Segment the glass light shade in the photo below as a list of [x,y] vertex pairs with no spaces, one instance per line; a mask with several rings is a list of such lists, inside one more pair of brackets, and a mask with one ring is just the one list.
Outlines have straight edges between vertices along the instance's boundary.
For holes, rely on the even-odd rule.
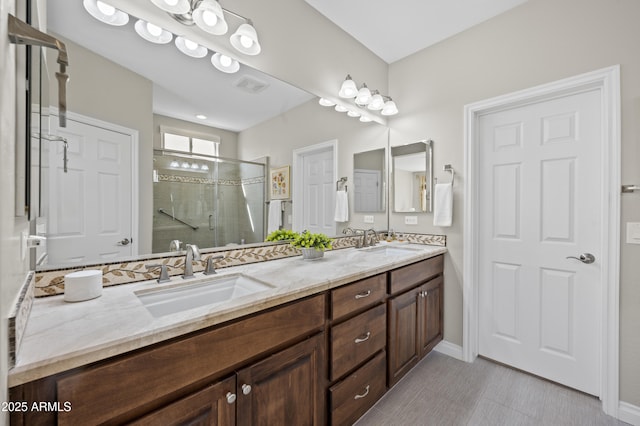
[[359,111],[355,110],[349,110],[347,113],[348,116],[351,117],[356,118],[361,116],[361,113]]
[[194,163],[191,165],[191,169],[198,170],[200,169],[200,166],[198,164]]
[[390,100],[385,103],[383,108],[382,109],[381,114],[387,116],[394,115],[398,113],[398,110],[396,105],[394,101]]
[[172,162],[171,160],[170,167],[175,168],[179,167],[180,165],[178,161],[174,160]]
[[347,108],[342,105],[339,105],[339,104],[335,106],[335,111],[340,112],[347,112],[348,110]]
[[208,118],[205,115],[201,114],[197,114],[196,117],[197,118],[201,120],[204,120]]
[[100,0],[83,0],[83,5],[87,12],[96,19],[104,23],[115,26],[122,26],[127,24],[129,20],[129,15]]
[[361,105],[368,105],[372,98],[372,96],[371,92],[366,85],[367,84],[363,84],[363,87],[359,90],[355,99],[356,104]]
[[329,107],[335,105],[335,103],[325,98],[320,98],[318,102],[319,102],[320,105]]
[[204,164],[201,166],[201,170],[205,171],[209,170],[209,166],[206,164]]
[[181,167],[186,169],[190,168],[190,164],[187,162],[183,162],[181,165]]
[[349,75],[343,82],[339,91],[338,95],[343,98],[353,98],[357,95],[358,91],[355,82],[354,82]]
[[163,10],[170,13],[179,15],[188,13],[191,9],[190,0],[150,0],[154,5]]
[[234,34],[230,38],[230,42],[233,47],[240,52],[249,55],[258,55],[261,51],[261,47],[259,43],[257,33],[254,27],[250,23],[245,23],[240,25]]
[[202,0],[195,9],[192,14],[192,19],[199,28],[208,33],[215,35],[221,35],[226,34],[228,30],[228,26],[225,20],[222,8],[218,2],[214,0]]
[[218,70],[225,73],[234,73],[238,71],[240,67],[238,60],[233,59],[226,55],[219,53],[214,53],[211,58],[211,62],[214,66]]
[[359,121],[362,122],[366,122],[364,123],[370,122],[373,120],[367,116],[363,115],[361,117],[360,115]]
[[367,106],[368,109],[371,110],[377,111],[382,109],[384,105],[384,100],[380,94],[376,93],[372,97],[370,101]]
[[134,28],[137,34],[144,39],[150,42],[158,44],[165,44],[170,42],[173,38],[173,34],[151,23],[147,22],[143,20],[138,20],[135,24]]
[[195,58],[202,58],[207,55],[208,51],[205,47],[198,44],[192,41],[181,36],[177,36],[175,40],[176,47],[183,53],[188,56]]

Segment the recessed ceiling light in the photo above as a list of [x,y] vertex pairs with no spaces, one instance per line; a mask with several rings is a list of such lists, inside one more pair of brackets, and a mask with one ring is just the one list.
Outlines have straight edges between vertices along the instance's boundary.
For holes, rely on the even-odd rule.
[[196,117],[197,118],[201,120],[203,120],[207,119],[207,116],[206,116],[202,114],[197,114]]

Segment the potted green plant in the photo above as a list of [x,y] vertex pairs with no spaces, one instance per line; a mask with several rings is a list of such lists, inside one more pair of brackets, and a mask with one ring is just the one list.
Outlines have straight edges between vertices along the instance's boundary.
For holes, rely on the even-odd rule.
[[298,248],[302,251],[303,259],[309,260],[323,257],[325,249],[332,249],[332,239],[321,233],[311,233],[306,230],[296,236],[290,244],[294,247]]

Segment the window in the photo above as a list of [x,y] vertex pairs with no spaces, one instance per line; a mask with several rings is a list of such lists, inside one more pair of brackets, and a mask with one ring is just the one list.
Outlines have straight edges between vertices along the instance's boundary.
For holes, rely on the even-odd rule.
[[219,156],[220,137],[213,135],[198,135],[198,137],[188,134],[187,132],[174,129],[163,129],[161,126],[161,132],[164,149],[202,155],[213,156]]

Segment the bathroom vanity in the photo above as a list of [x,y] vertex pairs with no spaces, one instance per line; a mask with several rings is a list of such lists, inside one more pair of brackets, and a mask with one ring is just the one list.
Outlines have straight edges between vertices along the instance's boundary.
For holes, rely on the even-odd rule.
[[[154,281],[107,288],[101,298],[77,304],[64,304],[59,296],[36,301],[25,336],[23,354],[9,377],[12,402],[57,402],[56,410],[12,412],[11,424],[114,424],[131,423],[140,425],[171,424],[334,424],[352,424],[442,339],[443,291],[443,247],[412,245],[403,250],[384,247],[371,251],[347,249],[328,252],[320,262],[291,258],[234,268],[227,272],[248,274],[273,284],[273,288],[234,301],[231,306],[191,309],[182,313],[153,317],[132,293],[159,286]],[[75,339],[65,335],[76,331]],[[84,322],[74,327],[73,320]],[[53,347],[46,348],[48,337]],[[44,353],[34,353],[39,346]]]

